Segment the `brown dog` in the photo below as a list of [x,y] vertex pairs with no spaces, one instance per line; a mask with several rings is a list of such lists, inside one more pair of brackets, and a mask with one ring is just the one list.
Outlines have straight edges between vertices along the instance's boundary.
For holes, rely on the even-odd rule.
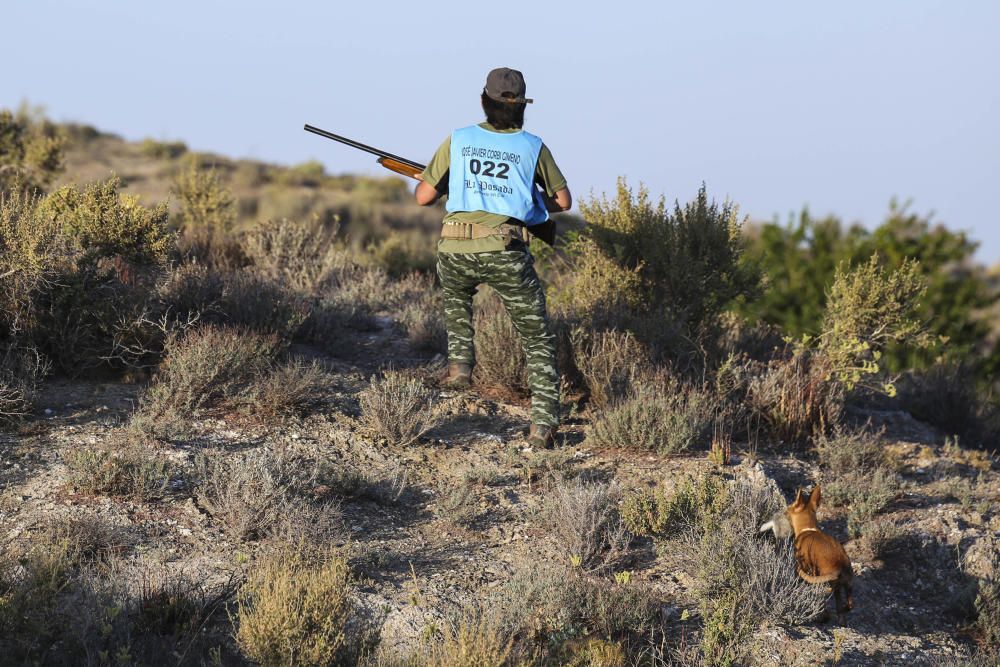
[[838,613],[844,613],[853,608],[853,570],[849,557],[840,542],[819,530],[816,517],[816,511],[820,504],[821,494],[819,484],[813,488],[807,501],[803,499],[803,491],[799,490],[795,500],[788,508],[786,513],[795,537],[794,544],[798,573],[805,581],[815,584],[829,583],[832,587]]
[[820,503],[820,488],[818,484],[810,495],[808,501],[804,500],[802,490],[798,491],[795,501],[784,511],[777,513],[767,522],[760,527],[760,532],[771,530],[778,539],[795,538],[794,546],[798,573],[805,581],[815,584],[828,583],[832,586],[838,612],[844,613],[853,607],[853,572],[850,560],[841,544],[837,540],[817,529],[816,511]]

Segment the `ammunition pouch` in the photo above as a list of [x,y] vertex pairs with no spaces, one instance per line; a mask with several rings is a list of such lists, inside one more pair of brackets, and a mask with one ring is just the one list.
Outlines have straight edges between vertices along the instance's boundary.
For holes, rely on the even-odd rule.
[[516,243],[527,244],[528,236],[524,226],[505,223],[495,227],[474,223],[461,223],[447,222],[443,224],[441,238],[446,239],[473,240],[491,237],[501,237],[505,242],[505,247],[510,247]]

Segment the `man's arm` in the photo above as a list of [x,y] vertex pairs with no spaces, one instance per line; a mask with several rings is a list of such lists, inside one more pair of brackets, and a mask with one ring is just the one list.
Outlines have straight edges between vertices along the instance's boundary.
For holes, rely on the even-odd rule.
[[572,206],[572,196],[568,187],[563,187],[550,197],[543,189],[542,194],[547,210],[552,213],[568,211]]
[[422,206],[427,206],[432,204],[438,200],[441,195],[436,188],[424,181],[422,175],[415,176],[419,181],[415,190],[415,198],[417,203]]
[[439,147],[422,174],[415,176],[419,181],[414,193],[416,201],[421,206],[431,205],[447,192],[450,163],[450,153],[451,137],[449,136]]

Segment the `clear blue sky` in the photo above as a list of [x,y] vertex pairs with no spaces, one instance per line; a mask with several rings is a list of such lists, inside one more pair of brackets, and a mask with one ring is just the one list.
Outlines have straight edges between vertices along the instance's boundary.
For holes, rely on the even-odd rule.
[[754,219],[782,218],[805,205],[816,215],[830,213],[871,226],[883,220],[891,196],[913,200],[915,208],[981,240],[980,260],[1000,261],[1000,238],[995,193],[1000,173],[1000,1],[891,0],[834,2],[537,2],[281,2],[189,0],[162,2],[24,0],[5,3],[0,44],[0,105],[42,104],[55,119],[85,122],[130,138],[182,139],[195,149],[286,163],[318,158],[333,172],[381,172],[368,156],[301,131],[305,121],[425,162],[452,128],[480,120],[478,98],[487,70],[504,64],[524,71],[533,104],[525,126],[546,139],[577,197],[612,191],[618,174],[673,199],[690,199],[703,180],[714,197],[731,197]]

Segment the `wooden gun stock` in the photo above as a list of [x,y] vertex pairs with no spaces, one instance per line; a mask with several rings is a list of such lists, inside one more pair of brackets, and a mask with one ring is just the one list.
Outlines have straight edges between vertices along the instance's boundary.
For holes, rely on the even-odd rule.
[[413,165],[401,162],[392,158],[382,157],[376,161],[385,168],[396,173],[407,177],[417,179],[424,169],[420,169]]

